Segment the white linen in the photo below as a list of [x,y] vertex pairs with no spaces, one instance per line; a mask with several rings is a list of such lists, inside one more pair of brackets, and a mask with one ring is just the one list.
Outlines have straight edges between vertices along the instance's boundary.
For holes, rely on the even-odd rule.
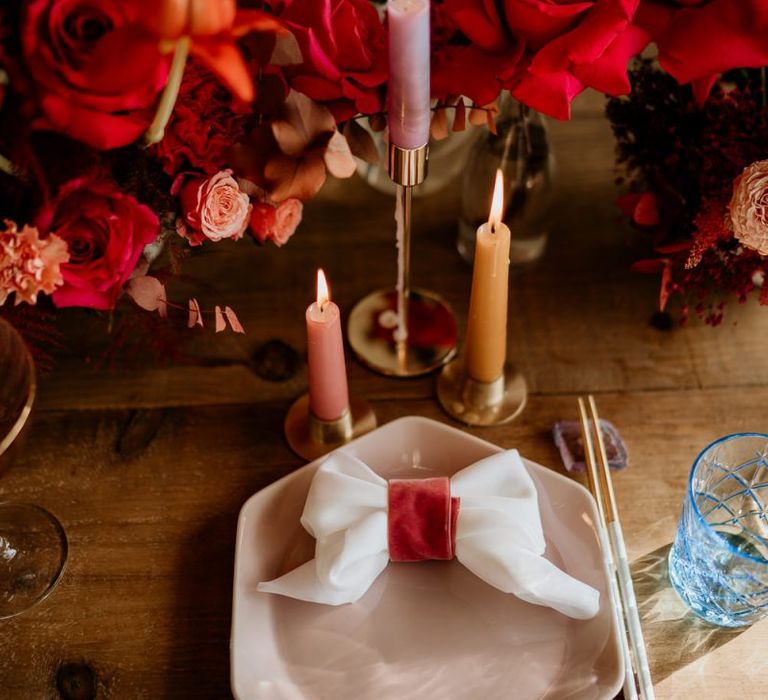
[[[576,619],[589,619],[599,611],[599,591],[567,574],[543,557],[545,545],[535,486],[516,450],[509,450],[484,459],[456,473],[450,480],[451,496],[461,498],[457,522],[455,555],[459,562],[488,584],[531,603],[547,606]],[[302,525],[316,540],[315,558],[281,577],[258,585],[258,591],[279,594],[311,602],[333,605],[355,602],[362,597],[389,562],[387,516],[388,484],[363,462],[343,452],[335,452],[320,466],[312,481],[301,520]]]

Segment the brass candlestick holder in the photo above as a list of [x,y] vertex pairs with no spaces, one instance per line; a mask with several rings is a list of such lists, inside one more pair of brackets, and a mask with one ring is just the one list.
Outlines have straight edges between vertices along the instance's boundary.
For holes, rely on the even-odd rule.
[[525,379],[511,363],[506,363],[502,375],[494,382],[484,383],[474,380],[467,374],[463,357],[459,358],[444,367],[438,378],[437,391],[438,400],[445,411],[456,420],[471,426],[486,426],[503,424],[512,420],[521,413],[527,403],[527,385]]
[[350,396],[349,408],[335,421],[323,421],[311,414],[308,394],[304,394],[294,402],[286,415],[284,423],[284,432],[290,448],[300,457],[312,461],[364,434],[376,428],[377,424],[375,413],[369,403],[360,397]]
[[432,371],[445,364],[456,354],[457,327],[453,311],[442,298],[433,292],[411,288],[410,276],[412,189],[426,178],[428,170],[428,144],[415,148],[402,148],[390,142],[388,166],[389,175],[398,186],[398,216],[402,216],[402,236],[398,236],[398,283],[395,289],[375,291],[364,298],[350,312],[348,327],[348,337],[350,345],[358,358],[371,369],[385,375],[401,377],[419,376]]

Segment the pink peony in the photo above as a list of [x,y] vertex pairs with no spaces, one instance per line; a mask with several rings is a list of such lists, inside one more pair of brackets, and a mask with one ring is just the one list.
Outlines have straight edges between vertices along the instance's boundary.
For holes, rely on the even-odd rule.
[[263,243],[269,241],[273,242],[278,247],[286,243],[294,233],[302,218],[303,203],[299,200],[291,197],[277,205],[266,202],[257,203],[254,207],[250,222],[251,232],[256,239]]
[[252,208],[248,194],[242,191],[236,180],[232,176],[232,171],[227,168],[207,178],[197,177],[187,179],[183,176],[177,179],[171,191],[174,195],[178,194],[181,203],[182,217],[177,219],[177,232],[183,237],[187,238],[191,245],[200,245],[206,240],[217,241],[229,238],[235,240],[241,238],[249,223]]
[[730,225],[736,238],[745,246],[755,250],[761,255],[768,255],[768,160],[756,161],[748,166],[734,182],[734,188],[732,197],[729,207]]
[[40,239],[38,229],[26,225],[19,232],[15,223],[5,220],[5,229],[0,229],[0,306],[4,304],[9,294],[15,293],[15,303],[27,302],[34,305],[40,292],[50,294],[64,282],[60,267],[61,263],[65,263],[70,259],[66,243],[56,235],[51,235],[44,239]]

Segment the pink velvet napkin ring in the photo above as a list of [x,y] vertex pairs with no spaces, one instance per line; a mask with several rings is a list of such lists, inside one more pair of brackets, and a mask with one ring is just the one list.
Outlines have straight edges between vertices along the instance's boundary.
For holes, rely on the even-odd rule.
[[460,499],[451,497],[449,477],[421,479],[396,479],[388,481],[388,543],[390,560],[397,562],[411,562],[427,560],[451,560],[455,554],[456,525],[459,511]]

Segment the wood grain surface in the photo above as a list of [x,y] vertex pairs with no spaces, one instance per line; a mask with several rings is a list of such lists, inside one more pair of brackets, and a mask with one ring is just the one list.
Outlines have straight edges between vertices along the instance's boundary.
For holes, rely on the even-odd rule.
[[[32,423],[0,470],[0,499],[39,503],[60,517],[70,540],[69,564],[61,584],[48,599],[20,617],[0,622],[0,699],[87,698],[229,698],[229,633],[235,526],[239,508],[251,494],[301,465],[282,439],[282,420],[291,401],[306,388],[303,312],[311,298],[315,266],[323,265],[344,314],[368,291],[394,283],[393,201],[357,180],[329,183],[319,198],[308,205],[298,236],[282,249],[222,245],[190,260],[185,272],[208,280],[200,301],[233,305],[249,333],[245,337],[196,331],[190,359],[160,368],[148,356],[110,371],[97,368],[99,353],[108,339],[103,319],[75,314],[68,319],[75,342],[42,383]],[[549,434],[555,420],[576,417],[575,395],[595,392],[602,414],[617,424],[630,450],[631,467],[614,477],[659,699],[668,700],[696,697],[765,698],[768,685],[768,622],[737,632],[718,630],[693,619],[668,586],[665,561],[674,534],[690,463],[704,444],[728,432],[765,429],[768,375],[764,349],[768,336],[768,312],[752,304],[729,309],[724,327],[714,330],[699,324],[662,331],[651,324],[659,282],[627,271],[638,247],[614,206],[613,141],[597,95],[579,101],[572,123],[550,125],[559,168],[549,247],[540,265],[511,277],[509,353],[526,373],[532,394],[523,416],[509,426],[470,431],[556,469],[563,469]],[[413,272],[415,284],[439,291],[454,305],[464,331],[471,271],[455,251],[459,184],[455,183],[442,192],[415,202]],[[433,399],[434,377],[403,381],[376,376],[349,359],[350,388],[372,400],[381,423],[412,413],[450,422]],[[91,337],[87,344],[75,340],[86,331]]]

